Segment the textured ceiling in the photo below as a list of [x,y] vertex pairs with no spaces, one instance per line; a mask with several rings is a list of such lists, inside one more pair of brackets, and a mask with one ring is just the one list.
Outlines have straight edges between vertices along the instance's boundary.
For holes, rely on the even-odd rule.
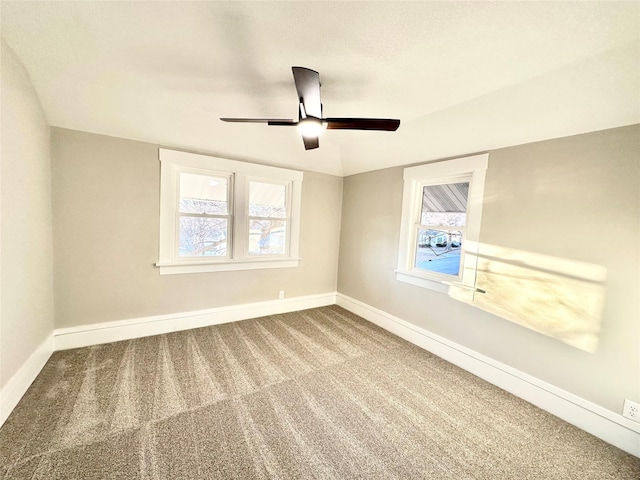
[[[640,2],[86,2],[1,2],[2,36],[27,69],[51,125],[138,140],[227,157],[345,175],[603,129],[640,122]],[[223,116],[297,118],[297,100],[290,67],[296,64],[320,71],[325,116],[365,116],[399,118],[402,122],[398,132],[327,131],[321,138],[319,150],[305,151],[296,129],[255,124],[227,124],[218,120]]]

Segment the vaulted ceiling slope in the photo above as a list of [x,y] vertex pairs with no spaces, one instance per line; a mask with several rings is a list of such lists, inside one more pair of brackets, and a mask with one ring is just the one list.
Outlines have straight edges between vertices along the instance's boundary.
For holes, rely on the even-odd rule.
[[[1,35],[26,67],[51,125],[154,143],[228,157],[343,175],[621,126],[640,122],[640,2],[241,2],[19,2],[1,1]],[[320,138],[320,149],[305,151],[296,129],[253,124],[221,123],[219,116],[297,118],[298,106],[290,66],[307,66],[320,72],[325,117],[398,117],[402,122],[398,132],[328,131]]]

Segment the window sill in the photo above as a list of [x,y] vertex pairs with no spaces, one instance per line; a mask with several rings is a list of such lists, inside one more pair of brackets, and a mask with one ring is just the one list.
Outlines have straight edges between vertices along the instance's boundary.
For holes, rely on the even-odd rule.
[[449,286],[445,284],[441,280],[429,279],[414,272],[403,270],[396,270],[396,280],[416,286],[429,289],[438,292],[448,294],[449,290]]
[[415,272],[400,270],[396,270],[396,280],[409,284],[449,295],[453,299],[469,303],[473,302],[474,294],[478,293],[482,294],[487,293],[483,290],[463,283],[450,280],[438,279],[429,279]]
[[299,266],[300,258],[272,259],[258,260],[229,261],[223,262],[183,262],[163,263],[159,262],[154,265],[160,269],[160,275],[218,272],[280,268],[294,268]]

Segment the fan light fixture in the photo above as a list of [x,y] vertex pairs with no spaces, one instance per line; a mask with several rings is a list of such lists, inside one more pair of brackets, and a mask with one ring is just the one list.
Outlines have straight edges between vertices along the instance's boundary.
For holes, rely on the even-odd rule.
[[292,70],[299,103],[299,116],[297,122],[292,119],[266,118],[237,118],[221,117],[220,120],[227,122],[250,123],[264,123],[270,126],[297,126],[302,138],[306,150],[319,148],[319,136],[326,129],[396,131],[400,124],[400,120],[396,119],[376,118],[358,118],[354,117],[338,118],[324,118],[322,111],[322,104],[320,98],[320,81],[318,72],[308,68],[293,66]]
[[319,119],[311,117],[307,117],[299,121],[297,125],[298,129],[302,136],[308,138],[312,138],[320,136],[327,127],[327,123],[323,122]]

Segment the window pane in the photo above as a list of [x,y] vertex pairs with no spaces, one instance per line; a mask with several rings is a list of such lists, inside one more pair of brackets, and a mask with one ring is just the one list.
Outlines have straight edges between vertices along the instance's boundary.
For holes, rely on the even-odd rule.
[[179,247],[179,256],[227,256],[227,236],[228,228],[227,219],[223,218],[212,218],[202,217],[180,216]]
[[250,219],[249,240],[249,253],[253,255],[265,255],[286,254],[286,236],[287,222],[279,220],[264,220]]
[[415,268],[427,271],[452,275],[456,276],[459,274],[462,236],[461,231],[445,230],[423,229],[418,229],[417,245],[415,263]]
[[458,226],[464,226],[466,222],[467,203],[469,187],[469,182],[461,183],[433,185],[423,187],[421,215],[420,224],[425,225]]
[[287,214],[286,201],[286,185],[250,181],[250,188],[249,215],[253,217],[280,218],[286,218]]
[[228,178],[213,176],[188,173],[180,173],[180,189],[179,212],[184,213],[214,214],[223,215],[228,215]]

